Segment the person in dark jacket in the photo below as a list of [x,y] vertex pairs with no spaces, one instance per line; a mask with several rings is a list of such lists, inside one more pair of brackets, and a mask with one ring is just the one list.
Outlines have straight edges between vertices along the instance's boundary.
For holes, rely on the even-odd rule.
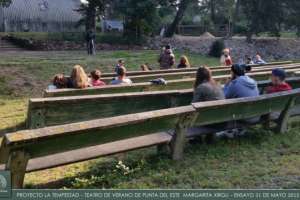
[[199,67],[197,71],[195,84],[194,85],[194,94],[192,102],[194,103],[197,102],[220,100],[225,99],[225,97],[221,87],[213,80],[211,71],[206,67]]
[[231,80],[225,85],[224,90],[225,95],[226,99],[238,98],[249,97],[257,96],[259,95],[259,91],[257,86],[257,82],[253,79],[246,75],[246,71],[248,71],[249,70],[247,65],[243,65],[235,64],[231,66]]
[[95,42],[96,36],[93,30],[89,30],[86,34],[86,38],[87,46],[88,55],[95,55]]
[[266,93],[270,94],[271,93],[281,92],[286,91],[292,90],[292,88],[289,84],[285,82],[286,75],[285,70],[280,68],[275,68],[277,69],[273,69],[272,72],[271,81],[272,79],[272,85],[266,88]]

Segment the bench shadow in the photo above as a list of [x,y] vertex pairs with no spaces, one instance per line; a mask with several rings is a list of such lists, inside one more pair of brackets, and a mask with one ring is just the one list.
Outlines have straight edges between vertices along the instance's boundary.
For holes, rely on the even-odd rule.
[[1,137],[5,134],[15,132],[17,131],[26,129],[26,122],[22,122],[17,124],[13,126],[12,126],[2,129],[0,129],[0,137]]
[[[112,188],[120,183],[130,181],[145,176],[145,171],[147,175],[147,168],[155,171],[166,170],[170,168],[170,166],[176,167],[179,163],[170,159],[170,155],[162,153],[158,155],[155,147],[150,147],[152,148],[138,150],[124,154],[117,155],[93,160],[93,163],[88,167],[87,171],[78,173],[73,176],[45,183],[33,185],[29,184],[24,185],[26,189],[48,189],[69,188],[74,189],[78,188],[83,189],[108,188]],[[205,156],[210,148],[216,148],[233,143],[243,146],[243,142],[254,145],[260,144],[271,133],[267,131],[254,131],[250,128],[251,134],[247,134],[233,138],[229,138],[223,137],[215,139],[212,143],[208,143],[204,140],[194,140],[197,142],[189,142],[186,147],[186,156],[198,156],[200,155]],[[120,171],[117,167],[119,159],[121,160],[134,171],[133,174],[129,174],[128,176],[121,176],[124,171]],[[74,186],[74,182],[80,179],[92,179],[92,177],[98,177],[94,183],[87,185]]]

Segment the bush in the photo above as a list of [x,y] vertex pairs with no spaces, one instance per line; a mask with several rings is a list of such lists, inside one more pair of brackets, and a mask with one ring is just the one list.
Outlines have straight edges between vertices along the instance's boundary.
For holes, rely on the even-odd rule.
[[217,57],[219,58],[222,54],[222,52],[225,47],[224,41],[222,40],[218,40],[214,42],[211,47],[209,54],[210,56]]

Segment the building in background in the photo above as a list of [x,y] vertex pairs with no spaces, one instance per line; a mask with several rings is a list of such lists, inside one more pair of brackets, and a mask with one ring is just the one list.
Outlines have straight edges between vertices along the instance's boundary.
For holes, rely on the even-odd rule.
[[84,31],[84,27],[78,27],[77,25],[82,16],[75,10],[79,8],[82,0],[13,0],[9,7],[0,7],[0,31],[3,32],[75,32]]

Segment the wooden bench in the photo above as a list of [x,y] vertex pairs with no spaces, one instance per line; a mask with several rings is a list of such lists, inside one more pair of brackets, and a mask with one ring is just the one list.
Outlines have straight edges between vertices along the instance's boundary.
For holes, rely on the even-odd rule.
[[[186,72],[197,71],[198,68],[194,67],[193,68],[189,68],[173,69],[156,70],[146,71],[129,71],[127,72],[128,76],[134,76],[145,75],[156,74],[171,73]],[[280,61],[278,62],[271,62],[264,65],[251,65],[253,68],[265,66],[276,65],[284,65],[291,64],[294,62],[292,61]],[[226,66],[213,66],[209,68],[213,69],[211,70],[220,69],[228,69],[228,67]],[[114,77],[115,75],[115,73],[103,73],[102,75],[103,79],[105,77]]]
[[[231,121],[243,120],[255,117],[265,116],[272,112],[280,112],[280,117],[276,120],[278,132],[285,132],[287,129],[287,123],[296,98],[300,97],[300,88],[292,91],[260,96],[256,97],[198,103],[187,106],[166,109],[133,114],[63,125],[31,130],[18,131],[14,133],[6,134],[3,138],[0,150],[0,161],[2,168],[11,171],[13,188],[22,188],[25,172],[30,172],[64,165],[77,162],[96,158],[113,154],[156,145],[170,144],[172,156],[174,160],[182,160],[185,140],[191,127],[195,127]],[[193,133],[194,137],[198,133]]]
[[[67,89],[49,90],[45,90],[43,96],[46,97],[52,97],[71,96],[90,95],[103,94],[126,93],[131,92],[154,91],[169,90],[184,89],[188,89],[192,88],[195,78],[188,78],[186,79],[172,80],[168,81],[167,85],[157,85],[149,83],[150,82],[144,83],[136,83],[129,85],[110,85],[103,87],[96,88],[76,89]],[[271,73],[271,70],[268,71],[249,73],[250,76],[258,80],[268,79]],[[215,80],[223,84],[231,75],[221,75],[219,76],[214,76]],[[299,71],[300,65],[299,68],[295,68],[286,70],[288,74],[293,76],[295,71]]]
[[[167,73],[156,74],[152,74],[133,76],[129,76],[129,77],[133,82],[134,83],[148,82],[154,79],[159,78],[163,78],[167,80],[181,79],[186,78],[195,78],[196,74],[194,70],[189,72]],[[215,69],[211,71],[214,76],[226,74],[229,74],[231,69],[232,68],[228,67],[225,69]],[[252,72],[258,72],[269,71],[275,67],[279,66],[277,64],[276,66],[270,65],[272,66],[268,66],[256,68],[253,69]],[[299,68],[300,64],[298,63],[294,63],[296,64],[284,65],[283,68],[290,69],[294,69]],[[108,84],[112,81],[113,77],[105,77],[107,78],[105,78],[100,79]]]
[[[105,95],[94,95],[67,97],[44,98],[30,99],[29,103],[27,119],[27,129],[41,128],[47,126],[59,125],[94,119],[141,112],[188,105],[191,103],[193,95],[193,89],[185,89],[183,90],[159,91],[115,94]],[[300,88],[300,78],[295,77],[287,79],[287,82],[292,85],[293,88]],[[270,84],[270,80],[258,82],[258,86],[261,92]]]

